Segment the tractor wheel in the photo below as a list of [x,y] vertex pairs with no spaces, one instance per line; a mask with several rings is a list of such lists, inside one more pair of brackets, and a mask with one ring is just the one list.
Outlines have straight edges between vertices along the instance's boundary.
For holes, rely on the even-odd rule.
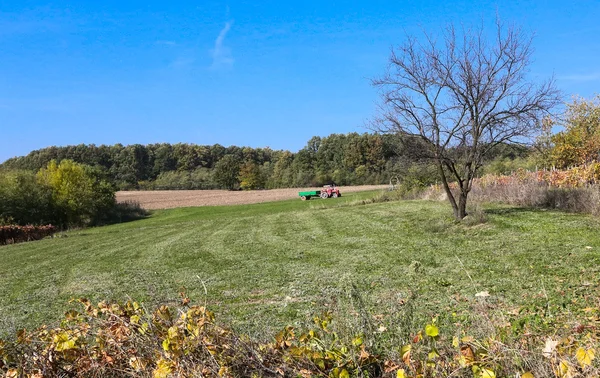
[[329,198],[328,194],[326,192],[322,192],[324,193],[321,193],[320,197],[323,199],[325,199]]
[[338,193],[337,192],[333,192],[332,194],[332,198],[337,198],[338,197]]
[[301,200],[304,201],[308,199],[306,196],[301,196]]

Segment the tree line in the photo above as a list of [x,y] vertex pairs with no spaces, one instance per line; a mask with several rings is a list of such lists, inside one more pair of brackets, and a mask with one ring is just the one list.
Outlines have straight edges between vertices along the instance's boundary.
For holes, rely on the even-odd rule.
[[34,151],[25,156],[12,158],[0,165],[0,169],[37,171],[47,166],[50,161],[69,160],[92,167],[106,180],[120,190],[148,189],[264,189],[321,185],[333,182],[340,185],[378,184],[388,182],[390,177],[403,171],[405,161],[397,149],[395,136],[387,135],[350,133],[346,134],[333,134],[326,137],[315,136],[308,141],[305,147],[295,153],[285,150],[231,146],[159,143],[144,145],[80,145],[61,147],[54,146]]

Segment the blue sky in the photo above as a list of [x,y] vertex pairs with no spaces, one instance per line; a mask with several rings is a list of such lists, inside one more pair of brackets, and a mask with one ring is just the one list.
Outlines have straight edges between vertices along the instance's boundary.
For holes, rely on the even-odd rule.
[[384,72],[391,45],[401,43],[406,33],[418,34],[423,30],[438,32],[448,21],[466,25],[481,22],[492,24],[497,14],[506,22],[513,22],[536,34],[531,77],[544,79],[554,74],[567,99],[575,93],[590,98],[600,88],[600,1],[441,1],[414,0],[376,1],[200,1],[194,2],[140,1],[0,1],[0,161],[49,145],[178,142],[205,144],[242,145],[297,150],[313,135],[366,131],[364,124],[374,113],[377,96],[368,79]]

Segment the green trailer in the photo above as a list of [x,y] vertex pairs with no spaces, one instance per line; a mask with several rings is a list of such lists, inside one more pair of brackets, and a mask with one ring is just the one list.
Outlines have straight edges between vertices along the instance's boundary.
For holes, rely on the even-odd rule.
[[319,197],[323,199],[332,198],[337,198],[342,196],[338,188],[334,185],[325,185],[322,190],[307,191],[303,191],[299,192],[299,196],[300,196],[302,200],[309,200],[313,197]]
[[303,191],[299,192],[299,195],[302,200],[309,200],[313,197],[320,197],[321,195],[321,191],[317,190],[313,191]]

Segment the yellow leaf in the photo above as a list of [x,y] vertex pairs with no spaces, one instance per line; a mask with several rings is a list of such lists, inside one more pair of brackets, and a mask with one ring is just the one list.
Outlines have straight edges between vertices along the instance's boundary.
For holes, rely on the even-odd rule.
[[582,347],[581,347],[577,349],[576,353],[576,357],[581,367],[584,368],[591,365],[592,361],[595,357],[595,353],[594,349],[590,349],[586,350]]
[[359,336],[355,337],[352,341],[352,344],[355,346],[359,346],[363,344],[363,341],[361,337]]
[[465,357],[464,356],[460,356],[458,359],[459,365],[464,368],[465,367],[469,365],[467,362]]
[[426,335],[433,338],[438,336],[439,335],[439,331],[438,327],[432,324],[428,324],[430,325],[426,325],[425,330]]
[[61,332],[53,337],[53,341],[56,345],[55,350],[58,351],[63,351],[71,349],[74,349],[76,346],[76,339],[73,339],[69,333],[65,332]]
[[438,352],[434,349],[433,349],[429,352],[428,357],[429,360],[433,360],[435,359],[440,356],[439,355]]
[[172,365],[170,362],[163,359],[161,359],[157,362],[157,366],[153,372],[153,378],[167,378],[172,371]]
[[522,373],[521,378],[535,378],[533,374],[531,372],[527,372],[523,374]]
[[409,365],[410,363],[411,345],[406,345],[401,348],[401,350],[402,358],[405,364]]
[[410,352],[412,348],[412,346],[410,345],[404,345],[401,349],[401,353],[404,357],[405,354]]
[[558,370],[557,375],[562,378],[571,378],[573,375],[571,369],[568,364],[565,360],[561,360]]
[[495,372],[491,370],[483,368],[481,368],[481,373],[480,377],[483,378],[496,378]]
[[347,370],[345,369],[344,369],[340,372],[339,377],[340,378],[350,378],[350,376]]
[[406,378],[405,370],[403,369],[399,369],[397,372],[397,373],[396,377],[399,378]]
[[452,343],[453,347],[458,348],[460,344],[459,345],[459,340],[457,336],[454,336],[453,339]]

